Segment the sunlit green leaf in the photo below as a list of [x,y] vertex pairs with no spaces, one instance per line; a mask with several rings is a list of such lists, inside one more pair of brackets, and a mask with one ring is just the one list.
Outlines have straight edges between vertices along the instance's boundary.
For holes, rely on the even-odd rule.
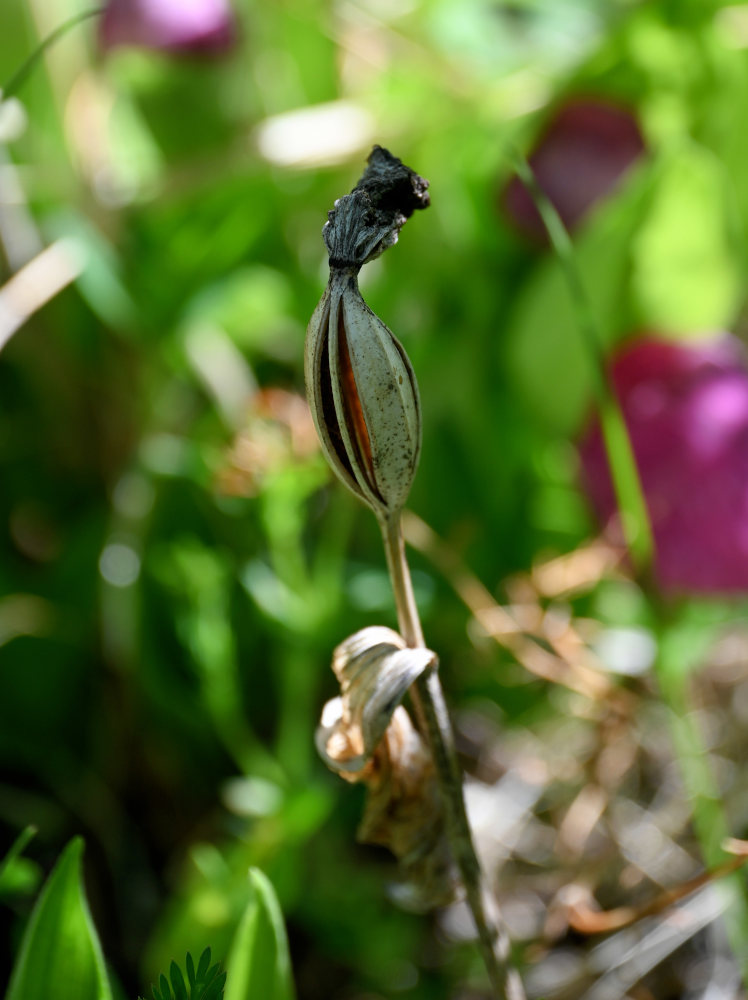
[[99,940],[92,920],[82,885],[81,864],[83,840],[76,838],[69,843],[50,876],[32,913],[11,978],[6,1000],[111,1000],[112,995],[105,968]]
[[[594,362],[582,336],[576,306],[572,300],[561,264],[550,256],[535,273],[517,297],[515,310],[506,335],[507,365],[529,406],[550,426],[561,433],[575,432],[590,407],[594,374]],[[629,266],[629,241],[643,212],[649,177],[642,173],[616,203],[606,207],[581,236],[575,250],[589,300],[600,332],[608,346],[625,334],[628,320],[625,309],[625,292]]]
[[225,1000],[292,1000],[295,995],[283,916],[272,884],[260,870],[252,868],[249,875],[252,895],[236,933],[227,963],[227,984]]
[[730,326],[739,303],[740,279],[737,256],[731,244],[726,198],[726,180],[723,169],[710,153],[692,144],[678,148],[664,164],[657,181],[646,220],[634,239],[632,247],[633,264],[632,287],[644,328],[678,336],[702,335]]
[[2,860],[0,860],[0,895],[7,890],[13,868],[28,844],[35,834],[37,830],[32,826],[28,826],[20,833]]

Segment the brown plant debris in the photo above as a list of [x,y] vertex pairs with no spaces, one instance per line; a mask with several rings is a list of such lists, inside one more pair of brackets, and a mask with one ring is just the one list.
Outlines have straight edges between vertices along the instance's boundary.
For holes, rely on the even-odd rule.
[[630,925],[645,917],[658,915],[683,899],[709,883],[732,873],[744,865],[748,859],[748,853],[738,853],[738,855],[688,880],[680,885],[665,890],[646,903],[638,906],[622,906],[606,911],[595,909],[591,898],[578,899],[569,904],[566,914],[569,926],[582,934],[598,934],[620,929]]
[[455,880],[445,835],[441,803],[431,756],[401,703],[413,680],[436,665],[436,655],[427,649],[410,649],[396,632],[384,627],[371,627],[358,631],[334,650],[332,667],[341,687],[341,696],[326,703],[317,735],[317,748],[326,764],[347,781],[364,783],[368,789],[365,810],[357,835],[360,842],[386,846],[399,860],[401,880],[391,891],[396,901],[408,909],[423,911],[448,903],[454,898]]

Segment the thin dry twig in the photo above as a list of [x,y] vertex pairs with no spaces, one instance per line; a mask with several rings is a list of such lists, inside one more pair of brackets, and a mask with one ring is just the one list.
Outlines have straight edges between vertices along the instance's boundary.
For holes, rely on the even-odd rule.
[[648,902],[637,906],[624,906],[605,911],[596,910],[587,902],[579,900],[569,904],[566,910],[566,915],[569,925],[575,930],[584,934],[599,934],[621,929],[646,917],[658,915],[668,909],[676,903],[708,884],[735,872],[748,861],[748,851],[734,857],[711,869],[707,870],[678,886],[665,890]]
[[[462,786],[462,774],[457,758],[448,710],[437,672],[432,670],[419,676],[412,689],[412,699],[422,728],[426,735],[433,758],[444,806],[448,838],[465,887],[467,902],[476,923],[482,955],[497,995],[512,1000],[523,1000],[525,993],[519,976],[509,961],[510,943],[509,936],[494,901],[492,917],[488,910],[488,896],[474,846],[465,807]],[[400,629],[407,644],[418,648],[425,645],[404,547],[400,510],[381,522],[383,538],[396,604]]]

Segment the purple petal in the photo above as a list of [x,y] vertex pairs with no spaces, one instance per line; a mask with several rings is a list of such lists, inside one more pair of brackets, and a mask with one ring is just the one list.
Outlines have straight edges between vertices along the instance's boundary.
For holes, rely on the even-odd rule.
[[120,46],[134,46],[185,53],[221,53],[231,48],[236,38],[236,25],[232,9],[226,0],[109,0],[102,15],[99,34],[101,46],[105,50]]
[[[644,149],[644,142],[635,118],[628,110],[600,100],[575,99],[559,109],[547,127],[528,159],[540,185],[568,228],[573,230],[594,204],[611,193],[622,175]],[[518,178],[514,176],[505,191],[504,200],[507,213],[517,227],[531,237],[545,241],[546,235],[542,221],[528,193]]]
[[[626,348],[613,362],[613,380],[630,435],[653,528],[656,549],[655,572],[663,591],[724,592],[748,591],[748,373],[738,340],[726,336],[706,344],[686,345],[645,338]],[[596,419],[583,437],[581,451],[585,487],[603,523],[608,522],[617,509],[599,426]]]

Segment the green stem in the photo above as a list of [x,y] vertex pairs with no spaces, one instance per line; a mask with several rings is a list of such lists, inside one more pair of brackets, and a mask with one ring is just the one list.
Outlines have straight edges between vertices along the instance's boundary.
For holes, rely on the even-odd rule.
[[[475,850],[464,801],[461,770],[457,757],[449,714],[437,670],[429,670],[418,679],[411,689],[411,696],[421,730],[428,742],[435,768],[445,814],[446,832],[454,859],[459,869],[466,895],[466,900],[476,925],[481,953],[497,1000],[525,1000],[525,994],[519,975],[510,963],[510,940],[494,901],[493,914],[489,915],[490,900]],[[410,572],[405,553],[400,510],[380,522],[395,599],[400,631],[407,644],[412,647],[425,647],[424,638],[414,597]]]
[[313,703],[316,684],[315,672],[309,669],[309,648],[304,635],[300,639],[292,636],[285,640],[277,654],[279,661],[273,665],[280,678],[280,707],[275,749],[275,754],[284,771],[296,785],[301,786],[308,782],[312,766],[314,741],[314,725],[309,712],[309,705]]
[[41,41],[37,47],[27,58],[9,80],[5,86],[0,89],[0,99],[6,99],[14,95],[23,84],[45,52],[71,29],[84,21],[99,15],[103,13],[103,8],[98,7],[75,15],[63,22]]
[[599,410],[602,431],[625,539],[637,572],[645,577],[650,568],[654,552],[653,538],[647,509],[630,440],[618,402],[607,373],[602,340],[568,232],[555,208],[540,187],[529,163],[519,151],[510,148],[509,157],[518,176],[527,189],[542,219],[552,246],[559,260],[577,315],[580,333],[593,364],[593,383]]
[[[688,665],[683,662],[687,652],[677,623],[661,624],[658,639],[658,654],[654,668],[663,701],[667,707],[670,733],[682,778],[692,811],[693,824],[705,865],[710,869],[724,863],[726,855],[722,845],[730,832],[718,786],[688,693]],[[736,872],[720,881],[730,894],[729,905],[725,913],[725,923],[729,941],[739,966],[744,985],[748,988],[748,905],[742,873]]]

